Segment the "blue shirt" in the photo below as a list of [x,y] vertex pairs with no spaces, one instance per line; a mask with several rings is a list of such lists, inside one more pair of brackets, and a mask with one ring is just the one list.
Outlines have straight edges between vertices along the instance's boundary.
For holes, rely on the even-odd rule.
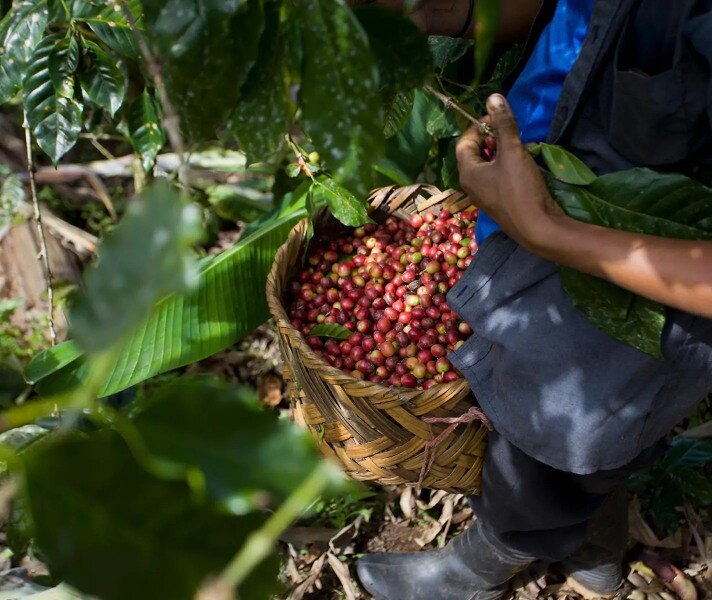
[[[507,95],[508,100],[520,127],[522,141],[525,143],[546,141],[548,133],[565,79],[579,55],[589,26],[594,0],[559,0],[554,16],[542,33],[527,64]],[[476,229],[476,239],[480,245],[491,233],[500,229],[496,222],[480,211]]]

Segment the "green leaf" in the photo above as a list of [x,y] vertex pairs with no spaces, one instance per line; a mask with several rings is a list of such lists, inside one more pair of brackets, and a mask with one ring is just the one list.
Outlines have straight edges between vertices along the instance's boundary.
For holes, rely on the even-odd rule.
[[0,56],[0,104],[6,103],[17,93],[21,86],[26,66],[35,48],[41,39],[48,21],[48,11],[46,1],[22,0],[14,2],[11,10],[6,13],[0,24],[0,42],[2,49]]
[[377,63],[381,90],[386,94],[392,94],[401,91],[407,91],[422,85],[433,73],[433,61],[426,35],[406,16],[387,8],[370,6],[355,9],[358,20],[368,36],[369,45]]
[[272,207],[270,195],[265,194],[254,186],[247,185],[251,182],[247,181],[242,184],[218,184],[212,185],[205,190],[210,204],[221,218],[241,222],[249,223],[267,214]]
[[[252,233],[244,236],[232,247],[203,264],[196,289],[188,294],[173,294],[161,300],[132,336],[123,344],[114,367],[101,391],[101,397],[115,393],[157,374],[201,360],[237,342],[270,317],[265,294],[266,278],[277,251],[293,227],[307,213],[303,207],[287,212],[275,219],[263,221]],[[72,386],[86,377],[87,367],[78,362],[42,381],[49,390]]]
[[341,325],[334,323],[323,323],[314,326],[309,332],[309,336],[327,337],[337,339],[348,339],[353,333],[352,331]]
[[456,38],[445,36],[429,36],[428,41],[435,67],[441,71],[450,63],[456,61],[463,56],[474,44],[473,40],[465,38]]
[[75,0],[74,5],[74,15],[85,21],[100,40],[119,55],[133,59],[139,58],[140,54],[134,35],[131,30],[131,26],[122,8],[123,3],[127,6],[139,30],[143,28],[143,19],[142,8],[140,0],[122,0],[118,2],[106,2],[102,0]]
[[244,150],[251,162],[262,160],[273,154],[292,120],[294,113],[294,108],[289,95],[289,85],[284,54],[286,50],[282,29],[280,23],[280,6],[277,2],[267,5],[265,9],[265,29],[262,35],[257,62],[253,67],[241,92],[241,97],[231,117],[229,127],[236,137],[240,148]]
[[594,326],[621,341],[653,356],[658,358],[662,357],[660,345],[660,335],[665,323],[665,308],[660,304],[627,291],[609,282],[565,267],[560,267],[559,274],[564,288],[577,308],[583,312]]
[[[35,541],[52,573],[83,592],[109,600],[168,598],[177,600],[193,598],[197,588],[208,576],[217,574],[244,542],[249,533],[264,522],[265,516],[255,513],[239,516],[218,515],[206,504],[197,502],[186,484],[163,481],[151,476],[140,467],[122,440],[114,433],[100,432],[87,436],[69,435],[51,444],[41,444],[24,453],[24,492],[34,525]],[[252,574],[238,592],[241,598],[263,599],[271,596],[264,587],[275,587],[278,563],[275,557],[270,557],[267,574],[262,570]]]
[[144,5],[147,31],[160,57],[168,91],[180,114],[182,125],[194,140],[214,139],[216,128],[225,122],[239,99],[240,90],[256,60],[264,23],[263,3],[259,1],[233,0],[229,2],[215,2],[207,0],[145,0]]
[[552,174],[559,180],[565,183],[575,185],[587,185],[592,183],[596,178],[596,174],[577,157],[560,146],[541,143],[539,145],[543,159]]
[[341,222],[346,225],[356,227],[372,221],[367,213],[367,202],[359,200],[345,188],[332,179],[325,177],[320,177],[317,181],[313,188],[314,195],[317,199],[323,195],[333,215]]
[[521,43],[513,45],[507,49],[497,62],[495,66],[491,77],[487,84],[487,86],[500,91],[505,80],[514,70],[518,65],[523,53],[524,48],[524,44]]
[[214,377],[180,378],[161,388],[144,401],[145,407],[134,420],[151,454],[181,466],[187,471],[199,468],[205,480],[207,495],[233,513],[240,514],[255,508],[255,500],[264,506],[266,492],[274,501],[284,501],[298,485],[317,466],[318,456],[308,435],[288,420],[279,419],[262,406],[253,390],[224,382]]
[[397,134],[403,127],[409,118],[413,109],[415,94],[413,90],[397,92],[387,97],[385,103],[384,126],[384,134],[387,139]]
[[98,45],[86,39],[84,45],[86,51],[82,68],[79,72],[79,78],[83,95],[90,101],[107,110],[112,117],[123,103],[127,85],[125,74],[115,61]]
[[381,155],[383,143],[381,107],[378,94],[379,84],[377,67],[369,49],[368,38],[350,9],[341,0],[306,0],[292,9],[290,17],[300,23],[304,54],[302,81],[300,90],[303,123],[315,146],[338,182],[356,194],[365,197],[370,190],[372,174],[371,165]]
[[444,138],[458,136],[462,133],[461,129],[457,122],[454,112],[445,108],[439,100],[428,98],[429,108],[429,112],[426,123],[426,130],[433,138]]
[[129,140],[136,153],[141,157],[143,168],[148,172],[154,167],[156,157],[165,144],[166,138],[161,123],[161,114],[159,106],[148,90],[144,90],[142,94],[132,103],[127,117],[129,134]]
[[689,468],[679,468],[670,475],[672,479],[689,501],[705,506],[712,504],[712,478]]
[[75,342],[70,340],[49,348],[36,355],[25,368],[23,374],[26,380],[29,384],[33,384],[45,378],[70,364],[80,357],[83,353],[81,349]]
[[495,42],[500,18],[500,0],[477,0],[475,14],[475,81],[479,82],[483,75],[489,60],[492,48]]
[[85,350],[93,352],[105,349],[134,330],[157,301],[170,293],[189,290],[195,283],[197,273],[192,247],[200,238],[200,215],[196,207],[186,204],[176,190],[164,183],[158,183],[147,189],[129,204],[122,221],[103,241],[97,262],[84,276],[85,296],[77,301],[71,313],[72,332],[76,340]]
[[72,99],[74,95],[74,74],[77,70],[79,59],[79,45],[74,37],[70,36],[63,39],[58,43],[54,45],[49,57],[49,70],[52,83],[57,94],[66,98]]
[[[433,139],[426,129],[426,125],[429,117],[432,104],[428,95],[423,90],[417,89],[415,95],[413,109],[409,118],[398,133],[387,140],[386,149],[386,157],[389,170],[398,172],[405,175],[409,184],[416,179],[422,171],[428,159],[429,153],[433,143]],[[379,164],[383,161],[379,160]]]
[[679,437],[673,440],[665,456],[662,461],[665,467],[666,471],[672,471],[680,467],[698,468],[708,464],[712,464],[712,440],[695,439]]
[[58,93],[53,82],[50,66],[50,58],[56,47],[64,42],[62,36],[55,34],[43,39],[34,51],[25,74],[23,86],[24,90],[23,103],[32,132],[39,146],[56,164],[63,155],[73,147],[77,140],[82,126],[82,106],[75,98],[66,98]]
[[[648,169],[639,168],[609,174],[598,178],[590,186],[583,187],[562,183],[550,176],[547,183],[555,199],[569,216],[580,221],[626,231],[663,237],[696,240],[712,239],[712,189],[681,175],[671,174],[660,174]],[[560,273],[564,287],[574,303],[594,325],[615,338],[654,356],[661,357],[660,337],[665,321],[665,308],[659,304],[633,294],[601,279],[562,267]]]

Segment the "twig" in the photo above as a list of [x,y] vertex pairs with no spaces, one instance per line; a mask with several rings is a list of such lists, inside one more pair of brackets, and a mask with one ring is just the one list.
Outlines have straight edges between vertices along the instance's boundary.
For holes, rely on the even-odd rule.
[[449,84],[460,88],[468,92],[473,93],[474,89],[471,87],[441,75],[442,76],[435,76],[441,88],[444,88],[443,83],[444,82]]
[[89,139],[90,143],[99,151],[102,156],[108,160],[115,160],[116,157],[109,152],[107,148],[102,144],[100,142],[96,136],[90,134]]
[[170,145],[179,157],[178,180],[182,187],[187,189],[186,172],[187,174],[186,146],[180,130],[180,121],[179,116],[168,96],[162,72],[159,64],[150,49],[147,40],[141,32],[132,13],[125,0],[120,0],[121,7],[147,67],[147,69],[157,91],[159,100],[163,110],[163,124],[168,136]]
[[445,108],[453,110],[461,115],[473,124],[477,126],[480,132],[484,135],[491,136],[493,133],[491,127],[487,124],[477,119],[461,107],[457,103],[453,98],[435,89],[429,85],[423,87],[442,102]]
[[33,209],[33,215],[41,249],[39,258],[42,260],[48,295],[48,323],[51,342],[53,346],[57,344],[57,338],[54,321],[54,306],[53,277],[49,262],[46,240],[42,222],[42,218],[37,195],[35,179],[35,168],[31,144],[31,134],[26,112],[23,109],[23,126],[25,133],[25,138],[27,165]]
[[114,222],[118,221],[118,216],[112,202],[107,189],[99,177],[90,171],[86,169],[84,176],[86,180],[104,206]]

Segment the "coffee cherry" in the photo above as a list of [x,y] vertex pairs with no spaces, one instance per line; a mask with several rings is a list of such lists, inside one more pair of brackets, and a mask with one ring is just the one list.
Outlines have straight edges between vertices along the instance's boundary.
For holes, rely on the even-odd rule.
[[[447,353],[460,347],[472,330],[449,309],[444,295],[458,282],[478,248],[474,240],[476,209],[453,216],[443,209],[437,217],[431,213],[412,216],[407,222],[390,215],[381,223],[370,223],[349,233],[342,229],[331,236],[328,231],[310,246],[304,268],[287,287],[293,299],[287,310],[295,328],[306,336],[306,344],[331,365],[344,370],[361,379],[386,385],[429,388],[437,384],[456,380],[459,376],[446,359]],[[353,332],[347,340],[322,339],[308,334],[317,323],[338,323]]]

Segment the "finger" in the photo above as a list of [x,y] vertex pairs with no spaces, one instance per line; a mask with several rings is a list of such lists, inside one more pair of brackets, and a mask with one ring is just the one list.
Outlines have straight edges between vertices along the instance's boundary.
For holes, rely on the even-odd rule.
[[477,126],[473,125],[464,132],[457,142],[456,147],[456,156],[460,169],[469,164],[485,162],[482,156],[482,151],[484,147],[485,137]]
[[502,153],[521,146],[521,142],[519,128],[510,106],[504,97],[499,94],[493,94],[487,100],[487,107],[488,113],[491,119],[491,124],[497,143],[498,152]]

